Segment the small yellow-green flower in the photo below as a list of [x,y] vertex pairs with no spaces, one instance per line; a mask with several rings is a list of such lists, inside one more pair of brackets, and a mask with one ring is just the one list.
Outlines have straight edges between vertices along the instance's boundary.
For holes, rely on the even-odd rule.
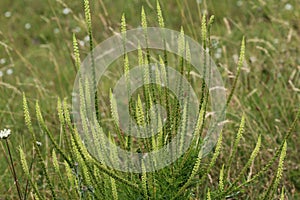
[[1,130],[0,133],[0,139],[7,139],[11,133],[11,130],[9,129],[3,129],[5,130]]

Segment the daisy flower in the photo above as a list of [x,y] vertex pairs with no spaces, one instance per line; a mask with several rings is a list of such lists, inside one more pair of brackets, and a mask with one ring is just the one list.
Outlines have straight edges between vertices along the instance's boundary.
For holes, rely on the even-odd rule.
[[5,130],[1,130],[0,133],[0,139],[7,139],[11,133],[11,130],[9,129],[3,129]]

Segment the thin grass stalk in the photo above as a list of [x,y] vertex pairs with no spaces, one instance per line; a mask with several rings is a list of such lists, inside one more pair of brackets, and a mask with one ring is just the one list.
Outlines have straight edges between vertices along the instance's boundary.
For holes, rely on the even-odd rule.
[[148,184],[146,169],[144,163],[143,159],[142,161],[141,159],[142,170],[142,174],[141,178],[142,180],[142,184],[143,192],[145,199],[149,199],[148,193],[148,189],[147,184],[148,186],[147,182]]
[[284,193],[285,195],[285,191],[283,186],[281,192],[280,200],[284,200],[285,196]]
[[[30,178],[27,178],[26,183],[24,194],[24,200],[28,199],[27,198],[28,191],[29,187],[29,182],[31,184],[30,180],[28,179]],[[36,157],[36,154],[34,154],[34,156],[30,164],[29,171],[31,172],[33,165],[34,162]]]
[[95,92],[94,96],[95,104],[95,108],[97,119],[100,123],[100,118],[98,102],[98,94],[96,76],[96,72],[94,56],[94,49],[92,33],[92,23],[91,18],[90,5],[89,0],[84,0],[85,19],[88,29],[89,42],[90,54],[92,66],[92,75],[93,87],[93,91]]
[[6,138],[5,141],[8,152],[10,160],[11,167],[13,176],[17,191],[19,199],[21,200],[22,198],[21,190],[20,187],[17,175],[16,174],[15,168],[14,165],[12,158],[12,157],[8,141]]

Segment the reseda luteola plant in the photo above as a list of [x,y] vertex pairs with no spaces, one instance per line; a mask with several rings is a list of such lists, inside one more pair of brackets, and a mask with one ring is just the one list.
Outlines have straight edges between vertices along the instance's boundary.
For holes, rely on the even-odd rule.
[[[204,161],[201,150],[202,138],[205,133],[205,124],[208,123],[205,117],[209,109],[208,102],[209,91],[204,81],[202,81],[199,114],[195,130],[196,138],[186,153],[169,166],[154,172],[147,172],[141,159],[142,173],[124,173],[108,167],[92,156],[81,139],[77,128],[72,121],[67,100],[57,99],[57,109],[64,145],[57,142],[52,131],[47,126],[42,115],[38,102],[36,102],[36,116],[41,132],[48,136],[54,148],[52,154],[52,166],[45,164],[45,159],[42,154],[36,138],[36,130],[33,126],[25,93],[23,99],[25,122],[30,132],[38,161],[36,165],[40,167],[45,177],[47,186],[43,189],[36,181],[27,162],[25,152],[19,147],[21,163],[24,173],[29,181],[31,190],[25,190],[23,196],[28,197],[28,192],[32,192],[34,199],[153,199],[219,199],[238,198],[244,187],[257,182],[261,175],[265,174],[279,157],[279,163],[275,177],[271,180],[265,193],[260,195],[255,199],[272,199],[277,192],[282,175],[287,146],[287,141],[298,119],[300,110],[298,112],[295,119],[274,156],[265,167],[248,179],[243,178],[259,153],[262,142],[259,136],[250,156],[244,166],[236,177],[231,177],[230,174],[238,147],[244,132],[245,124],[245,118],[243,114],[228,160],[222,165],[219,175],[219,182],[212,185],[207,184],[209,175],[215,167],[219,156],[222,152],[222,132],[210,157]],[[105,129],[101,126],[100,108],[96,107],[97,115],[94,120],[98,126],[91,128],[95,146],[103,146],[103,138],[96,137],[104,134],[115,144],[129,151],[152,151],[160,148],[171,140],[174,133],[179,129],[184,133],[185,123],[185,115],[189,106],[185,105],[183,115],[179,115],[180,110],[178,104],[178,100],[171,98],[168,89],[152,84],[142,86],[142,95],[146,101],[144,107],[140,96],[130,102],[130,112],[137,124],[142,125],[149,123],[151,118],[161,123],[163,119],[158,116],[152,117],[151,108],[155,101],[164,102],[167,114],[167,122],[156,136],[151,138],[136,140],[130,136],[124,136],[117,126],[119,119],[116,102],[112,91],[110,91],[110,109],[115,128],[113,132],[105,133]],[[162,68],[161,72],[145,67],[143,80],[159,77],[152,74],[163,73],[162,77],[168,80],[168,75],[164,67],[168,65],[169,54],[165,51],[162,55],[156,55]],[[201,41],[204,49],[211,51],[210,33],[214,17],[207,20],[206,15],[202,15],[202,37]],[[243,39],[235,78],[226,103],[228,107],[231,100],[236,86],[245,54],[245,39]],[[187,80],[192,81],[190,59],[179,58],[180,65],[179,70],[181,74],[186,76]],[[91,17],[88,0],[84,0],[85,15],[90,39],[90,50],[93,51],[93,47]],[[140,47],[137,53],[139,66],[147,65],[153,57],[149,49],[143,51]],[[129,81],[130,59],[128,55],[124,54],[123,70],[125,75],[128,95],[131,94]],[[80,97],[91,96],[89,87],[96,87],[95,75],[91,85],[85,82],[80,82]],[[77,68],[81,65],[79,50],[75,33],[73,37],[74,55]],[[95,148],[96,153],[101,157],[108,154],[113,161],[116,156],[116,152]],[[92,106],[90,101],[81,100],[81,114],[83,119],[87,113],[87,107]],[[159,27],[164,28],[164,21],[159,2],[157,2],[157,13]],[[123,40],[126,40],[126,19],[124,14],[121,20],[121,31]],[[144,9],[141,10],[142,28],[147,29],[147,19]],[[179,39],[178,43],[181,47],[180,51],[189,53],[189,46]],[[210,64],[208,60],[205,64],[204,77],[210,73]],[[177,80],[179,93],[183,96],[184,91],[179,91],[182,89],[181,80]],[[83,120],[82,127],[88,132],[88,124]],[[96,105],[98,105],[98,93],[94,95]],[[284,188],[282,187],[281,199],[284,199]],[[156,80],[158,84],[160,80]],[[95,74],[94,64],[93,69]]]

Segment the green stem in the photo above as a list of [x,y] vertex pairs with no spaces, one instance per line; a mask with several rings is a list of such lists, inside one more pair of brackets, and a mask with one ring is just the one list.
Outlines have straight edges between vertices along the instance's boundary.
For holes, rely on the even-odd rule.
[[[27,179],[25,189],[24,196],[24,200],[28,199],[27,198],[27,194],[28,190],[29,182],[30,181],[28,177]],[[34,154],[34,156],[30,164],[29,172],[31,172],[35,158],[36,158],[36,154]]]
[[16,174],[15,169],[13,162],[11,153],[10,149],[7,138],[5,141],[6,141],[6,145],[8,150],[10,160],[12,168],[12,172],[16,186],[18,194],[20,200],[22,199],[22,197],[19,184],[18,179]]

